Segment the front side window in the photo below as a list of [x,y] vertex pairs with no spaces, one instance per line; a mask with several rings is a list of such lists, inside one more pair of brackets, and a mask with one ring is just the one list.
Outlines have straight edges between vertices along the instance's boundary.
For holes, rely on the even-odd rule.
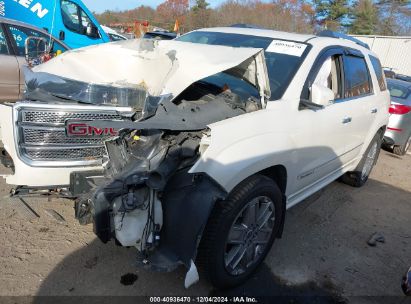
[[334,100],[337,100],[341,98],[342,94],[341,74],[340,69],[340,55],[334,55],[326,58],[321,67],[312,84],[326,88],[332,91],[334,96]]
[[90,19],[86,13],[80,8],[79,8],[81,19],[81,26],[82,26],[81,30],[83,33],[87,33],[87,28],[89,24],[91,25],[92,23]]
[[81,26],[79,14],[79,7],[74,3],[70,1],[62,0],[61,5],[62,17],[64,25],[70,30],[74,32],[81,33]]
[[61,0],[61,9],[63,22],[66,28],[72,31],[82,35],[87,35],[87,29],[88,25],[92,23],[88,15],[76,4],[70,1],[66,0]]
[[371,62],[377,78],[379,86],[381,91],[383,91],[387,90],[387,86],[384,73],[379,59],[373,56],[369,56]]
[[344,58],[345,85],[345,98],[355,97],[370,94],[372,91],[369,72],[364,58],[356,56],[348,55]]
[[9,51],[5,34],[0,24],[0,54],[5,55],[9,55]]
[[266,50],[265,55],[268,72],[269,76],[271,93],[271,100],[277,100],[281,98],[298,69],[304,57],[280,53],[267,51],[274,38],[237,34],[214,32],[209,32],[195,31],[177,38],[176,40],[179,41],[203,44],[228,46],[235,47],[244,47],[261,48]]

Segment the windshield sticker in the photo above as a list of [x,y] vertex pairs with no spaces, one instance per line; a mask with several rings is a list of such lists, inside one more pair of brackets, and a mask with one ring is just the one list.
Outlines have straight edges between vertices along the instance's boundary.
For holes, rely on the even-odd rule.
[[284,54],[301,57],[307,46],[307,45],[301,43],[297,43],[288,41],[277,40],[273,40],[266,50],[266,52],[268,52]]

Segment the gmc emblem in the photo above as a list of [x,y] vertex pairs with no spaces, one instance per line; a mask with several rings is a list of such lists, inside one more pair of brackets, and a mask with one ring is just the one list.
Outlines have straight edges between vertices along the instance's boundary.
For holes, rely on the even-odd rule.
[[66,133],[68,137],[106,137],[117,136],[119,132],[115,129],[111,127],[101,128],[94,127],[89,125],[88,122],[82,121],[67,121],[66,124]]

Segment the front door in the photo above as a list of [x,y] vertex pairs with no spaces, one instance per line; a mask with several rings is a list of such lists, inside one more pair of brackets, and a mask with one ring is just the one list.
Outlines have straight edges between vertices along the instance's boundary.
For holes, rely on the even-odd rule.
[[342,70],[343,60],[343,50],[339,49],[330,49],[319,56],[314,65],[309,75],[304,89],[301,98],[306,100],[311,98],[311,87],[314,85],[326,88],[334,93],[334,98],[326,103],[323,108],[316,109],[305,107],[301,105],[299,110],[294,133],[295,138],[294,142],[299,144],[296,148],[296,170],[293,177],[293,182],[290,186],[290,192],[289,201],[297,200],[306,193],[308,189],[320,184],[332,178],[343,167],[346,162],[347,149],[349,140],[346,135],[350,128],[350,122],[349,118],[350,112],[348,104],[344,102],[343,93],[343,83],[344,79]]

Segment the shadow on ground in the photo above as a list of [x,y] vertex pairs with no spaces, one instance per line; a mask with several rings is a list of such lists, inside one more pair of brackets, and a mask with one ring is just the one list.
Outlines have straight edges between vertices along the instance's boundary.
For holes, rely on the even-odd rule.
[[[264,297],[275,296],[275,303],[345,303],[340,295],[345,295],[343,290],[349,290],[349,296],[361,295],[382,295],[386,292],[395,296],[392,303],[406,303],[400,292],[400,282],[402,273],[411,263],[409,259],[411,232],[409,224],[411,216],[411,194],[406,191],[371,179],[366,187],[358,189],[335,183],[306,200],[289,212],[283,239],[276,242],[267,259],[267,265],[263,265],[253,278],[241,286],[230,290],[220,291],[215,290],[203,280],[188,289],[183,288],[185,273],[184,267],[172,273],[151,273],[135,267],[136,254],[135,250],[115,246],[113,242],[105,245],[96,239],[86,246],[66,257],[44,280],[36,295],[43,296],[239,296],[258,297],[261,303],[272,303],[273,299]],[[386,239],[386,243],[373,248],[366,245],[367,238],[375,231],[382,231]],[[290,269],[296,269],[306,279],[302,282],[296,283],[283,274]],[[377,303],[376,298],[369,301],[349,301],[355,303]],[[319,280],[318,276],[330,278],[325,280]],[[280,278],[273,276],[272,269],[276,275],[280,273]],[[44,303],[43,299],[37,303]]]

